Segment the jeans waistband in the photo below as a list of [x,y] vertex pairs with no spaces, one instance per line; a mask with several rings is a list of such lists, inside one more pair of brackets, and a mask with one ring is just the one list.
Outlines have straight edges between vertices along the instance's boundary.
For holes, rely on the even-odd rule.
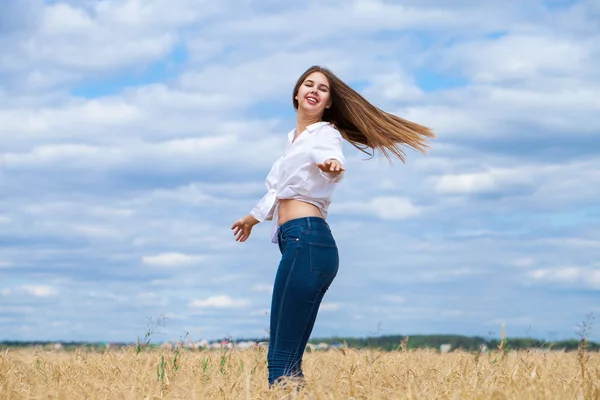
[[291,229],[297,229],[299,228],[312,230],[310,229],[322,230],[324,229],[330,232],[330,228],[325,219],[319,217],[310,216],[306,217],[297,218],[290,220],[286,222],[279,227],[279,231],[285,232]]

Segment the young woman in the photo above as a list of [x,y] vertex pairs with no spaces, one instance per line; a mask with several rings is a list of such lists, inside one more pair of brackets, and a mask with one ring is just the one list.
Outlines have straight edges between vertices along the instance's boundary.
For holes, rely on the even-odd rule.
[[344,175],[346,162],[342,151],[343,138],[367,154],[366,149],[380,150],[389,158],[389,151],[404,162],[403,145],[425,153],[426,139],[434,136],[430,129],[385,112],[375,107],[326,68],[314,66],[303,73],[296,84],[293,93],[293,103],[297,113],[297,126],[288,135],[288,144],[285,152],[274,164],[266,179],[267,193],[246,216],[235,222],[231,228],[237,241],[246,242],[254,226],[263,220],[273,220],[272,241],[278,244],[282,257],[276,274],[271,306],[268,356],[269,384],[272,385],[283,377],[293,377],[302,382],[304,378],[301,366],[303,354],[313,328],[321,301],[337,273],[339,261],[337,245],[325,220],[333,191]]

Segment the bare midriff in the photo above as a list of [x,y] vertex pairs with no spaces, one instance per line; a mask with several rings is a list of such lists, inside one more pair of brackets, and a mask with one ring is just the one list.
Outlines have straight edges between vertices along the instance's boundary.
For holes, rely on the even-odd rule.
[[314,205],[300,200],[292,199],[281,199],[280,201],[278,213],[278,224],[281,225],[293,219],[311,216],[323,218],[319,208]]

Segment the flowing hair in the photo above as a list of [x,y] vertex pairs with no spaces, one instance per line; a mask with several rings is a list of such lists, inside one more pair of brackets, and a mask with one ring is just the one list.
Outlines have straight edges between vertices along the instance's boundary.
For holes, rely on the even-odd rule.
[[[383,111],[370,103],[328,69],[320,66],[312,66],[299,78],[294,88],[293,97],[294,108],[298,110],[298,102],[295,98],[300,87],[307,77],[314,72],[322,72],[327,78],[330,84],[331,108],[325,109],[322,120],[333,124],[345,139],[358,149],[372,157],[375,150],[380,150],[390,161],[390,153],[398,157],[401,161],[405,163],[405,153],[401,146],[406,146],[426,154],[427,144],[427,138],[436,137],[431,129]],[[366,150],[370,148],[374,151],[371,154]]]

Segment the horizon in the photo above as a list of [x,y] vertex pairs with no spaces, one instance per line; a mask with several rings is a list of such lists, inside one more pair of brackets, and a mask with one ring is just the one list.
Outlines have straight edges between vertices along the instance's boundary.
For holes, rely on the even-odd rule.
[[[426,337],[456,337],[472,339],[482,339],[487,342],[492,341],[499,341],[502,337],[487,337],[475,335],[463,335],[447,333],[443,334],[393,334],[369,336],[312,336],[308,343],[321,340],[332,340],[336,339],[345,340],[363,340],[394,337],[410,338],[415,337],[419,338]],[[238,342],[245,341],[268,342],[270,338],[266,337],[261,338],[255,337],[225,337],[205,338],[201,338],[194,340],[189,338],[184,341],[180,339],[160,340],[151,340],[148,345],[150,346],[165,343],[182,343],[190,341],[197,343],[205,340],[210,343],[225,341]],[[95,340],[78,341],[74,340],[39,340],[34,339],[30,340],[0,340],[0,344],[5,343],[37,343],[86,344],[100,344],[105,343],[110,344],[137,345],[137,339],[130,341],[117,341]],[[575,335],[571,337],[560,338],[551,340],[543,337],[513,336],[507,336],[505,340],[524,340],[528,339],[551,343],[575,341],[578,342],[582,340]],[[600,344],[600,341],[587,340],[587,344]]]
[[[501,334],[495,335],[495,332],[490,331],[485,335],[475,335],[451,333],[384,333],[371,332],[363,336],[340,335],[320,336],[311,335],[309,342],[321,339],[366,339],[392,337],[407,337],[452,336],[470,338],[480,338],[488,341],[501,340]],[[151,343],[178,342],[191,340],[195,342],[206,340],[210,342],[226,340],[240,341],[249,340],[260,340],[269,341],[268,335],[260,337],[242,336],[230,336],[226,335],[211,337],[199,337],[195,339],[191,336],[189,332],[185,332],[178,338],[172,338],[163,341],[154,339],[164,336],[165,334],[159,331],[151,334]],[[532,336],[529,330],[524,331],[521,335],[517,334],[512,335],[507,333],[506,339],[527,339],[538,340],[548,342],[557,342],[577,340],[581,340],[582,336],[587,338],[588,343],[600,343],[600,341],[596,341],[589,338],[590,329],[585,331],[573,332],[572,336],[557,337],[555,332],[549,332],[547,336]],[[30,342],[59,343],[106,343],[135,344],[137,341],[145,336],[145,332],[130,340],[116,341],[109,341],[100,339],[78,340],[44,339],[31,339],[25,340],[0,338],[0,343],[11,342],[16,342],[25,343]]]

